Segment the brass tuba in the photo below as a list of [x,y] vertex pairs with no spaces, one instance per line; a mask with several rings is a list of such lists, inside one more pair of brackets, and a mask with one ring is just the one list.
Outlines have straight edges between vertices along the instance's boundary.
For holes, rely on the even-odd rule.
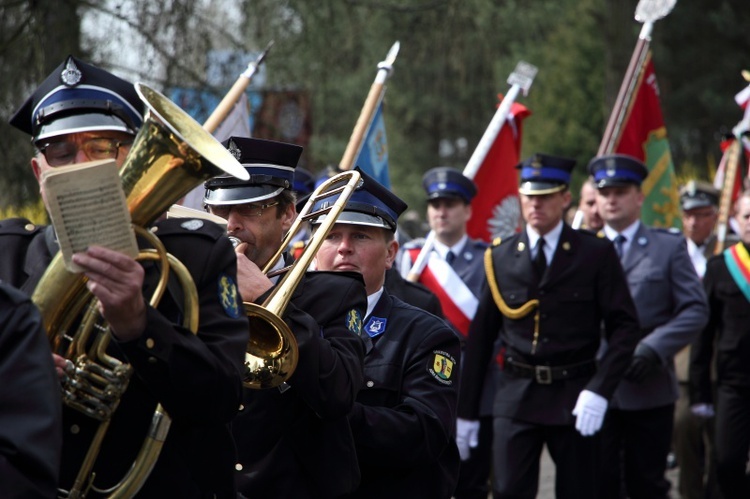
[[[294,291],[312,262],[314,257],[346,205],[348,200],[359,185],[361,176],[358,171],[350,170],[338,174],[325,181],[312,193],[279,247],[261,271],[266,274],[302,227],[302,224],[324,214],[326,216],[307,244],[302,254],[287,271],[261,305],[245,301],[244,306],[250,325],[250,335],[245,358],[245,373],[244,386],[253,389],[263,389],[276,387],[285,382],[293,373],[298,361],[298,352],[296,339],[288,326],[281,317],[289,302]],[[319,201],[337,195],[336,202],[326,202],[324,207],[313,212],[314,205]]]
[[[98,313],[96,301],[86,287],[86,277],[65,270],[62,255],[57,253],[36,287],[32,299],[40,310],[52,350],[68,360],[67,380],[63,384],[63,397],[65,404],[101,422],[70,490],[60,492],[69,498],[85,497],[90,489],[114,498],[131,497],[141,488],[155,464],[172,421],[159,404],[155,410],[149,431],[131,469],[119,483],[107,490],[96,489],[91,473],[113,414],[132,374],[132,366],[106,354],[110,338],[108,327]],[[247,179],[249,175],[225,148],[179,107],[160,93],[142,84],[135,84],[136,90],[147,107],[145,120],[121,169],[120,174],[133,226],[155,248],[142,251],[138,259],[160,261],[161,278],[149,303],[156,306],[166,288],[170,268],[185,290],[185,326],[196,333],[198,321],[198,297],[193,280],[183,264],[167,253],[160,241],[145,228],[157,219],[169,206],[208,178],[224,173]]]

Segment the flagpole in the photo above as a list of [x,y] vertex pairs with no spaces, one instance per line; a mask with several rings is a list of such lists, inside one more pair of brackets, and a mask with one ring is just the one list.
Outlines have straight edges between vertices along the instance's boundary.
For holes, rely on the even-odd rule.
[[[463,175],[472,180],[481,166],[494,142],[508,118],[512,105],[521,90],[526,97],[538,70],[537,67],[520,60],[506,82],[512,87],[503,99],[494,116],[484,133],[463,171]],[[407,280],[414,282],[418,280],[427,263],[428,257],[434,246],[435,235],[434,231],[430,230],[420,251],[407,276]]]
[[379,63],[377,67],[378,71],[369,92],[354,128],[343,156],[339,164],[341,170],[351,170],[355,165],[353,164],[361,149],[364,137],[371,123],[375,111],[382,100],[385,92],[385,83],[393,69],[393,65],[400,49],[400,42],[396,41],[389,50],[385,60]]
[[255,61],[250,62],[245,70],[240,75],[228,92],[220,102],[203,125],[203,128],[212,134],[229,114],[244,92],[274,43],[273,39],[268,44],[261,54],[257,57]]
[[[719,212],[715,233],[717,237],[717,243],[715,247],[714,254],[719,254],[725,249],[726,237],[735,181],[744,145],[743,144],[744,136],[750,129],[750,104],[745,108],[742,120],[733,128],[732,132],[734,140],[725,153],[727,157],[721,194]],[[750,77],[745,78],[750,82]]]
[[615,149],[620,139],[623,124],[627,115],[639,77],[648,55],[653,27],[654,23],[671,12],[677,0],[639,0],[635,13],[635,19],[643,24],[636,46],[632,55],[611,114],[608,121],[597,155],[611,154]]

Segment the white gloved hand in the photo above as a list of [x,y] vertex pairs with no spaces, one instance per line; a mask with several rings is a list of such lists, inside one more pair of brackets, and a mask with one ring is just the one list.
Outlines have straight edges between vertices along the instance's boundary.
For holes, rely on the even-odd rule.
[[456,443],[458,447],[461,461],[464,461],[470,458],[470,449],[478,447],[478,436],[480,424],[478,420],[469,420],[457,418],[456,427]]
[[601,428],[608,405],[608,401],[603,397],[589,390],[582,390],[578,397],[577,402],[572,412],[573,415],[577,417],[575,427],[582,436],[590,436],[598,432]]
[[691,413],[697,417],[706,418],[710,418],[715,416],[715,412],[713,404],[699,403],[700,404],[695,404],[690,407]]

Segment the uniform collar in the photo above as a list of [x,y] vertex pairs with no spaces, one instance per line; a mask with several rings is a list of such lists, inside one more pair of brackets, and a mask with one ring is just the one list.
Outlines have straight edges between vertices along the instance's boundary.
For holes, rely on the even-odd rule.
[[545,246],[553,253],[556,248],[562,232],[563,224],[561,219],[555,227],[543,236],[541,236],[532,228],[528,224],[526,227],[526,231],[529,242],[529,248],[536,248],[539,238],[543,237],[545,241]]
[[434,248],[442,259],[445,259],[447,253],[450,251],[456,256],[460,255],[468,239],[468,235],[464,234],[462,238],[458,242],[452,246],[448,247],[448,246],[436,240],[434,242]]

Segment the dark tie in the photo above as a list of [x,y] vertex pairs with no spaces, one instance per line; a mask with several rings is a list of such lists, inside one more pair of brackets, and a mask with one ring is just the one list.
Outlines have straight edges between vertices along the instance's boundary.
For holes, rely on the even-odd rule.
[[446,253],[445,260],[451,266],[455,258],[455,254],[451,251],[450,250]]
[[614,242],[615,248],[619,257],[621,261],[623,260],[624,246],[624,245],[627,240],[627,239],[624,235],[620,234],[619,234],[615,237]]
[[536,255],[534,261],[534,265],[538,273],[540,279],[544,276],[547,266],[546,256],[544,250],[545,243],[544,239],[540,237],[536,246]]

